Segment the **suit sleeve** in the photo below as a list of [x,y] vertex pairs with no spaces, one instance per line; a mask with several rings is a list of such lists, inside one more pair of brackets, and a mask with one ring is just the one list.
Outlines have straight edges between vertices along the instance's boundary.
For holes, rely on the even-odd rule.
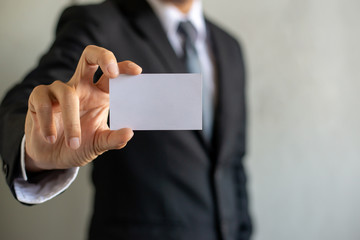
[[21,174],[20,161],[20,147],[22,138],[24,134],[24,128],[25,118],[28,107],[28,99],[34,87],[43,84],[51,84],[54,80],[68,81],[73,74],[83,50],[86,46],[92,44],[102,46],[104,41],[99,38],[104,35],[101,32],[100,26],[96,20],[93,8],[89,6],[77,6],[66,9],[61,16],[56,31],[55,41],[48,51],[40,60],[37,67],[25,77],[23,81],[17,84],[11,89],[7,93],[0,106],[0,154],[3,161],[3,171],[6,177],[6,181],[12,192],[15,197],[14,180]]

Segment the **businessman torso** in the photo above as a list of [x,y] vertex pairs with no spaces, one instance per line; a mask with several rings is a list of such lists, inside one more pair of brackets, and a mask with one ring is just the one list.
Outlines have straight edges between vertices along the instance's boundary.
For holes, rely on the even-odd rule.
[[[245,150],[245,116],[244,69],[240,48],[235,40],[210,22],[207,22],[208,33],[211,40],[217,72],[217,104],[212,145],[205,144],[199,131],[137,131],[127,147],[118,151],[109,151],[94,161],[93,180],[96,189],[93,215],[90,230],[89,239],[146,239],[150,240],[161,239],[202,239],[206,240],[219,239],[233,240],[248,239],[251,231],[251,224],[249,220],[245,184],[245,176],[242,160]],[[145,0],[119,1],[107,1],[99,5],[72,7],[64,12],[58,25],[56,41],[50,50],[42,59],[38,68],[29,75],[21,85],[29,87],[50,82],[58,79],[66,81],[70,78],[83,49],[90,44],[101,46],[113,52],[118,61],[131,60],[140,65],[145,73],[179,73],[186,72],[185,65],[175,54],[159,21]],[[27,95],[29,90],[19,88]]]

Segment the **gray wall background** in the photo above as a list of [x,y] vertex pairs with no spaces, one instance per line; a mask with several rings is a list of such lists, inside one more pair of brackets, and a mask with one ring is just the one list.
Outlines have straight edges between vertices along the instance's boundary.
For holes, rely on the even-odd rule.
[[[255,227],[254,240],[316,240],[320,239],[335,240],[340,239],[355,240],[360,239],[360,138],[360,113],[359,109],[360,91],[360,29],[360,0],[272,0],[268,1],[204,0],[205,9],[209,16],[230,31],[243,42],[246,54],[248,71],[249,129],[249,142],[246,162],[249,178],[249,190]],[[91,167],[84,167],[77,180],[64,194],[40,206],[26,207],[16,202],[12,197],[0,172],[0,238],[6,240],[31,239],[85,239],[93,194],[89,175]],[[0,0],[0,96],[36,64],[38,58],[48,47],[52,40],[54,27],[62,8],[71,2],[63,0]]]

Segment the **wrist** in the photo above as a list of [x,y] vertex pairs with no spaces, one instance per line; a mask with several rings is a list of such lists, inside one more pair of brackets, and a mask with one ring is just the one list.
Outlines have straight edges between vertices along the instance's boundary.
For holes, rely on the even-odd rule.
[[47,170],[45,169],[44,169],[38,166],[34,160],[30,157],[26,151],[25,149],[25,166],[26,172],[31,173],[37,173]]

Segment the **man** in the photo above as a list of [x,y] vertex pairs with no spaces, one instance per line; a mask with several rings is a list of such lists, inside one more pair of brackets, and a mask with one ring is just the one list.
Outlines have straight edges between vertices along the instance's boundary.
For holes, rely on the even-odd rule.
[[[94,208],[89,239],[204,239],[208,240],[223,239],[249,239],[251,231],[242,160],[245,150],[245,120],[244,67],[239,45],[233,38],[203,17],[201,2],[197,0],[110,0],[97,5],[71,7],[64,12],[60,19],[54,44],[41,60],[37,68],[9,92],[3,101],[0,109],[1,143],[1,154],[8,183],[18,201],[29,204],[43,203],[65,190],[75,178],[79,167],[94,161],[93,180],[96,189]],[[197,71],[194,67],[197,61],[203,76],[204,96],[209,96],[203,104],[209,108],[204,110],[204,131],[138,131],[134,134],[131,129],[109,130],[107,124],[109,105],[108,80],[122,73],[135,75],[142,73],[180,73]],[[99,80],[93,84],[94,74]],[[102,71],[96,73],[99,66]]]

